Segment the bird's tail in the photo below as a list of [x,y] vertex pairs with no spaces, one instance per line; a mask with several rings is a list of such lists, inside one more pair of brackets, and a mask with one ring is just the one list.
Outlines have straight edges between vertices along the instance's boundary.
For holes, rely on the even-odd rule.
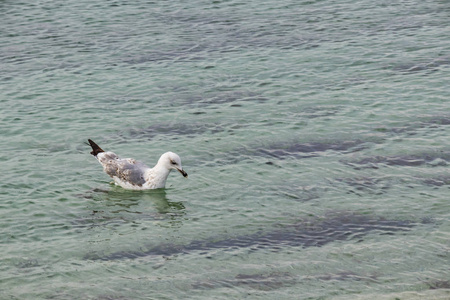
[[90,139],[88,139],[89,144],[92,148],[92,151],[89,153],[96,157],[99,154],[97,153],[105,152],[104,150],[100,148],[97,144]]

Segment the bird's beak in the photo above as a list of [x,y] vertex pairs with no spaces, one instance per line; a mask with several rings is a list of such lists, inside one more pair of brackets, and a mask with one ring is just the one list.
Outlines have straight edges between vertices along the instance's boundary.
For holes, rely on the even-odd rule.
[[188,175],[184,170],[180,169],[177,168],[177,169],[186,179],[188,176]]

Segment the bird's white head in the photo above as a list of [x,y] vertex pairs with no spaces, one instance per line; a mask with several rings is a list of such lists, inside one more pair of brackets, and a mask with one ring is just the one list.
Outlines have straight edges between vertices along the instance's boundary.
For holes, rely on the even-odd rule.
[[188,174],[183,170],[180,157],[175,153],[171,152],[167,152],[162,155],[161,156],[158,162],[158,165],[160,165],[170,170],[174,169],[180,172],[184,177],[188,177]]

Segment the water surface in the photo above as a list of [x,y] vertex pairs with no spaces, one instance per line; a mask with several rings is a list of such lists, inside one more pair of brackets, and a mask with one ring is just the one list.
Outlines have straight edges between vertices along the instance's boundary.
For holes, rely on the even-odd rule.
[[[449,5],[444,1],[267,1],[251,2],[229,1],[150,2],[28,1],[0,1],[0,163],[0,210],[1,218],[0,299],[430,299],[449,299],[449,191],[450,133],[449,88],[450,40],[448,25]],[[127,191],[112,185],[84,143],[90,137],[104,149],[153,165],[164,151],[178,152],[190,179],[171,173],[165,190],[141,192]]]

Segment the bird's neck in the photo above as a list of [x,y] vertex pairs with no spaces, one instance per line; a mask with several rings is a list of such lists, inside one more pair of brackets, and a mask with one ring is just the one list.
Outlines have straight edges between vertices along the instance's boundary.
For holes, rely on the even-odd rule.
[[151,182],[150,184],[152,189],[159,188],[164,188],[168,176],[171,170],[159,164],[157,164],[146,172],[146,180],[147,182]]

